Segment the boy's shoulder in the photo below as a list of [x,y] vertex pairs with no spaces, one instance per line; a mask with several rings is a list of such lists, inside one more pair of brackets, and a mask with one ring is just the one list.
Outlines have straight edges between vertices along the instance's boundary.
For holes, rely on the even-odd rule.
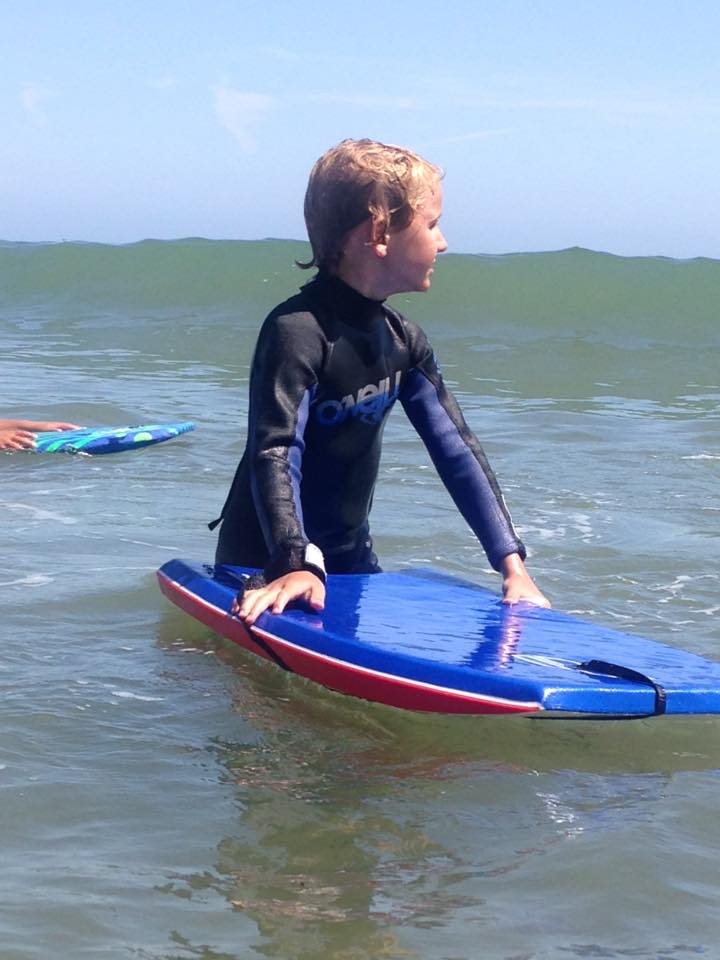
[[311,294],[309,294],[305,286],[300,291],[275,305],[266,316],[263,327],[282,327],[293,324],[305,327],[309,325],[317,324],[317,316],[318,312],[316,304]]
[[312,311],[313,301],[312,296],[308,294],[306,287],[302,287],[298,292],[288,297],[274,306],[268,314],[268,318],[273,317],[303,313]]
[[389,319],[409,330],[414,331],[421,330],[419,324],[411,319],[406,314],[395,308],[395,306],[385,302],[384,305],[384,312]]
[[425,343],[428,339],[422,327],[415,321],[411,319],[394,307],[386,303],[384,306],[385,313],[390,324],[402,338],[410,344],[414,344]]
[[316,278],[313,278],[300,287],[298,291],[277,304],[269,313],[265,321],[275,321],[283,317],[294,318],[302,317],[319,319],[322,315],[324,302],[326,298]]

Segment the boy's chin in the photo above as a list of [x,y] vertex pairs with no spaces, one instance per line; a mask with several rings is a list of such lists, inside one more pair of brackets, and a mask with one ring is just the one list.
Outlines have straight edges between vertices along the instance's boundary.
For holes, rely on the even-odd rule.
[[426,293],[431,287],[432,279],[431,275],[428,275],[423,278],[414,282],[409,282],[401,287],[400,289],[396,289],[392,295],[415,293]]
[[416,284],[410,292],[415,292],[422,293],[426,292],[431,288],[432,282],[432,271],[422,278],[418,280]]

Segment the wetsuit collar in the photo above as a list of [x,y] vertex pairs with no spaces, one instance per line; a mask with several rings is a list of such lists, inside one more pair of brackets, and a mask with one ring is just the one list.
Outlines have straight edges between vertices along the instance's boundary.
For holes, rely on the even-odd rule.
[[324,269],[320,269],[318,273],[311,283],[326,302],[331,305],[343,321],[359,326],[367,326],[383,314],[383,300],[376,300],[368,298],[350,286],[338,276],[330,273]]

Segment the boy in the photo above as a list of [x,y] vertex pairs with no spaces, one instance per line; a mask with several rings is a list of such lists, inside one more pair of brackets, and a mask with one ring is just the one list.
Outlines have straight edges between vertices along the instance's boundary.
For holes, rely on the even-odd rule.
[[442,205],[441,170],[407,149],[367,140],[347,140],[326,152],[312,168],[305,199],[305,216],[313,259],[300,267],[318,267],[318,273],[299,293],[272,310],[261,329],[252,365],[247,446],[222,512],[216,562],[264,568],[264,585],[246,591],[233,610],[250,626],[268,607],[276,614],[297,599],[316,611],[324,607],[326,573],[371,573],[379,571],[369,531],[368,517],[378,470],[382,433],[390,409],[398,398],[429,452],[446,487],[502,577],[504,601],[550,605],[524,568],[525,550],[514,529],[493,472],[441,376],[424,332],[383,302],[394,293],[429,290],[436,256],[448,248],[439,226]]

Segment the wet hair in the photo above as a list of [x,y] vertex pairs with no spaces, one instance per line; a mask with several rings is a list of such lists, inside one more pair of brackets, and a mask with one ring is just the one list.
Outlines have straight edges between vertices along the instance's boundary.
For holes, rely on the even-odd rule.
[[428,187],[440,181],[443,175],[442,169],[408,149],[367,139],[355,140],[348,139],[331,148],[318,159],[310,174],[304,205],[305,220],[313,255],[311,261],[297,264],[303,268],[321,267],[332,270],[338,267],[344,241],[349,231],[371,218],[373,224],[373,238],[378,241],[388,233],[398,232],[409,226],[427,194]]

